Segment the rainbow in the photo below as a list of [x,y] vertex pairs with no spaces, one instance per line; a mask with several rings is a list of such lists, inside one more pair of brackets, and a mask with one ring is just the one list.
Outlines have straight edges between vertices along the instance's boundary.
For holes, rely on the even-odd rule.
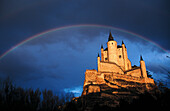
[[0,60],[2,59],[11,52],[18,48],[19,47],[26,43],[42,36],[43,35],[56,31],[64,30],[67,29],[72,28],[87,27],[99,27],[112,29],[117,30],[121,32],[127,33],[134,36],[138,37],[146,41],[148,41],[154,45],[158,47],[162,50],[169,53],[168,51],[167,51],[159,45],[148,39],[147,38],[135,33],[119,28],[111,26],[102,25],[90,24],[83,24],[79,25],[73,25],[60,27],[52,29],[47,30],[43,32],[37,34],[33,36],[29,37],[26,39],[17,44],[5,52],[1,55],[0,56]]

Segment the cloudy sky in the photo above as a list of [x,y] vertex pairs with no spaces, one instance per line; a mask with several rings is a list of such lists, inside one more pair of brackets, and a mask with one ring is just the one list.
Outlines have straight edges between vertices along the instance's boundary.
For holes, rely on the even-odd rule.
[[[169,0],[93,0],[16,0],[0,0],[0,56],[10,49],[28,38],[52,29],[57,29],[32,40],[31,40],[16,48],[0,60],[0,78],[2,79],[8,76],[19,86],[37,88],[46,88],[51,89],[54,91],[72,91],[75,93],[81,93],[84,77],[84,73],[86,69],[96,69],[96,57],[98,52],[100,52],[100,47],[102,43],[105,48],[109,31],[111,31],[119,45],[123,39],[128,49],[128,54],[133,66],[134,64],[139,65],[139,57],[141,53],[147,65],[147,69],[153,74],[154,79],[163,79],[164,81],[168,81],[167,76],[170,69],[170,56],[168,52],[170,51],[170,13]],[[137,33],[137,35],[130,33],[129,32]]]

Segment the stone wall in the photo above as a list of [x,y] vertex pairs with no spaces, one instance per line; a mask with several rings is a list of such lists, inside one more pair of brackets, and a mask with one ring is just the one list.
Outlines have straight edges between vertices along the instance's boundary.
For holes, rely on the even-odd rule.
[[150,84],[154,84],[154,80],[150,78],[147,77],[145,62],[144,62],[142,58],[140,61],[140,67],[138,67],[132,68],[131,63],[131,62],[128,58],[127,50],[125,45],[122,40],[122,45],[120,46],[119,44],[117,47],[117,42],[113,40],[113,38],[110,34],[109,36],[109,40],[107,43],[107,47],[104,51],[103,46],[101,46],[101,58],[100,60],[100,55],[98,55],[97,60],[97,70],[86,70],[85,74],[85,78],[83,90],[83,94],[100,92],[101,85],[104,85],[114,89],[122,87],[124,88],[128,86],[130,86],[130,84],[122,84],[121,81],[126,81],[123,83],[132,83],[139,84],[137,83],[144,84],[144,85],[148,83]]
[[85,77],[84,86],[91,83],[91,82],[95,82],[96,80],[97,74],[97,70],[86,70],[85,75]]
[[123,69],[121,69],[121,67],[114,63],[102,62],[101,60],[100,65],[100,71],[103,72],[114,72],[122,74],[124,74]]
[[131,70],[132,68],[131,62],[128,58],[127,61],[127,66],[128,70]]
[[118,65],[122,67],[124,70],[124,60],[123,55],[122,48],[117,48],[118,56],[117,54],[118,58]]
[[88,93],[95,93],[100,92],[100,88],[101,87],[97,86],[90,85],[88,88]]
[[154,80],[150,78],[137,77],[124,74],[109,73],[105,73],[104,76],[105,79],[110,81],[117,80],[115,79],[123,80],[131,82],[144,83],[149,83],[154,84]]
[[108,51],[104,51],[104,61],[108,61],[107,52]]
[[[83,93],[81,94],[85,95],[91,93],[101,92],[100,91],[100,85],[103,85],[104,84],[110,87],[110,88],[114,88],[123,87],[125,88],[132,85],[128,84],[120,84],[122,83],[117,81],[124,81],[136,83],[147,84],[145,83],[154,84],[154,80],[150,78],[146,78],[142,77],[139,75],[138,75],[140,71],[140,68],[136,68],[138,69],[135,69],[126,73],[127,74],[121,74],[113,72],[100,72],[100,73],[95,70],[86,70],[85,77],[84,85],[83,89]],[[111,84],[116,84],[114,85]],[[109,84],[108,82],[109,80]],[[136,76],[133,76],[134,75]]]
[[138,67],[136,68],[125,72],[126,75],[130,76],[139,77],[140,79],[141,75],[141,71],[140,67]]
[[108,50],[108,56],[107,54],[108,60],[109,62],[113,62],[118,63],[117,59],[118,59],[117,55],[118,57],[117,50],[117,42],[115,41],[109,41],[107,42]]

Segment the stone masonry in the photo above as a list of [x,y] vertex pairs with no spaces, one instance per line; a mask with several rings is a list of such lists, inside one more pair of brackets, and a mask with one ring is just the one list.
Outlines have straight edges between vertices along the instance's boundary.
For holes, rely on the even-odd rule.
[[[102,45],[101,48],[101,58],[99,54],[98,53],[97,61],[98,69],[96,70],[89,70],[87,69],[85,73],[85,77],[83,91],[82,95],[86,95],[92,93],[96,93],[101,91],[100,86],[101,85],[106,85],[111,88],[125,87],[124,88],[129,87],[129,85],[127,84],[122,84],[119,82],[114,80],[119,80],[136,83],[145,84],[154,84],[154,80],[150,78],[147,77],[147,75],[145,63],[142,57],[142,55],[140,59],[140,66],[138,67],[132,67],[131,64],[130,60],[128,58],[127,50],[125,45],[123,41],[122,40],[122,45],[117,45],[117,43],[114,39],[111,33],[112,32],[110,32],[107,44],[107,48],[104,49]],[[112,92],[115,93],[120,93],[118,92]]]

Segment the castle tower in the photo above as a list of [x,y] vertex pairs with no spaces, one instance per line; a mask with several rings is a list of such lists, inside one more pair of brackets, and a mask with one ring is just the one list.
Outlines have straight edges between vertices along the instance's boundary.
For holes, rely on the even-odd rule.
[[114,40],[112,35],[111,32],[110,32],[107,44],[108,48],[108,54],[107,52],[108,62],[113,62],[117,63],[117,42],[115,41]]
[[122,50],[124,62],[124,67],[125,71],[128,70],[128,61],[127,50],[123,41],[122,42]]
[[100,56],[98,52],[97,62],[98,66],[98,72],[100,72]]
[[104,61],[104,52],[103,45],[101,45],[101,61]]
[[146,78],[147,78],[147,75],[145,63],[143,60],[142,56],[140,56],[140,66],[142,74],[143,77]]
[[[94,69],[90,70],[86,70],[85,74],[85,78],[82,95],[86,95],[91,93],[102,92],[102,93],[105,92],[106,89],[103,90],[104,87],[99,86],[102,85],[106,85],[107,87],[114,88],[118,88],[118,90],[121,86],[124,90],[125,87],[130,87],[132,86],[134,89],[134,85],[131,85],[131,84],[132,82],[137,83],[145,83],[154,84],[154,80],[150,78],[147,77],[147,75],[145,63],[143,60],[142,55],[140,58],[140,66],[136,66],[132,67],[131,65],[131,61],[128,59],[127,50],[127,49],[123,41],[122,40],[122,45],[117,45],[117,43],[114,39],[111,33],[112,32],[110,32],[107,44],[107,46],[104,50],[103,45],[101,45],[101,57],[98,52],[97,61],[97,70]],[[121,80],[126,81],[127,84],[121,85],[122,84],[118,82]],[[119,94],[119,91],[114,90],[117,92],[112,91],[114,92],[111,93]],[[146,84],[146,88],[150,89],[149,88],[149,85]],[[142,85],[141,85],[142,87],[144,86]],[[111,89],[107,90],[110,91],[110,90]]]

